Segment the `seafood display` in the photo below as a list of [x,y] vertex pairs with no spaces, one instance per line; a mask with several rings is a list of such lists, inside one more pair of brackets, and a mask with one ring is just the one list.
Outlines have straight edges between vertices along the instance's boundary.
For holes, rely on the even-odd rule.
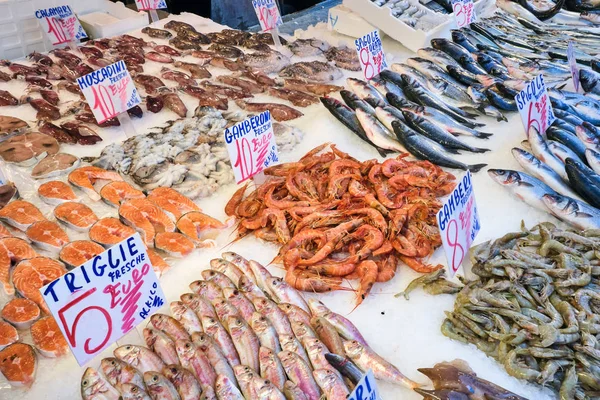
[[[102,373],[92,368],[86,368],[81,380],[81,395],[83,400],[92,400],[99,392],[111,399],[117,399],[133,391],[141,398],[197,399],[202,398],[236,399],[285,398],[284,393],[301,393],[294,398],[339,400],[347,397],[358,380],[343,379],[348,373],[341,366],[345,363],[351,364],[359,376],[369,369],[373,370],[375,378],[412,389],[418,387],[417,383],[404,376],[398,369],[373,351],[354,324],[315,299],[305,300],[302,295],[280,278],[273,277],[261,264],[231,252],[210,261],[211,268],[202,271],[203,280],[194,281],[189,286],[192,292],[183,294],[170,304],[171,315],[155,314],[150,317],[150,325],[144,329],[145,346],[125,344],[114,349],[114,358],[104,358],[100,363]],[[334,348],[330,343],[341,343],[342,348]]]
[[457,294],[454,310],[447,313],[441,329],[443,334],[455,340],[476,345],[478,349],[499,361],[510,375],[551,388],[563,399],[594,397],[598,387],[597,333],[600,332],[597,321],[598,316],[597,257],[594,249],[598,241],[597,230],[589,229],[578,231],[563,230],[545,221],[529,230],[523,227],[520,232],[509,233],[498,239],[480,244],[471,250],[472,271],[477,277],[473,280],[464,280],[464,288]]
[[[194,118],[180,119],[170,123],[159,131],[133,137],[122,143],[114,143],[104,148],[98,158],[89,160],[93,165],[106,169],[115,170],[124,176],[128,176],[136,185],[146,190],[150,190],[162,187],[170,187],[192,199],[210,196],[220,187],[235,182],[223,134],[225,128],[244,119],[241,113],[224,113],[211,107],[199,107]],[[280,152],[289,152],[302,140],[303,134],[298,129],[275,123],[274,128],[275,140]]]
[[258,238],[283,245],[275,261],[282,263],[286,269],[285,281],[295,289],[314,292],[322,292],[346,289],[340,285],[343,279],[360,279],[356,305],[360,305],[376,282],[385,282],[393,279],[399,261],[422,273],[440,269],[442,265],[429,265],[422,261],[441,245],[435,214],[441,206],[438,197],[449,194],[455,186],[455,177],[427,161],[407,161],[406,154],[380,163],[375,160],[360,162],[331,145],[325,143],[306,154],[298,162],[278,165],[264,170],[271,179],[245,196],[246,186],[239,189],[227,204],[224,211],[238,219],[238,240],[252,232]]
[[436,0],[433,4],[438,4],[443,7],[437,11],[416,1],[408,0],[372,0],[370,1],[379,7],[384,7],[389,8],[392,16],[412,28],[423,31],[429,31],[441,24],[445,23],[447,18],[442,17],[443,13],[452,13],[453,11],[451,2],[443,0]]

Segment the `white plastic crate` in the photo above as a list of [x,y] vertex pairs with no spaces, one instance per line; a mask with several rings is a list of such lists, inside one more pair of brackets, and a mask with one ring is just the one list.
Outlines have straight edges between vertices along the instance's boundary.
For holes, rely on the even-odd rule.
[[[426,32],[412,28],[392,15],[390,7],[379,7],[369,0],[344,0],[343,4],[365,20],[379,29],[411,50],[416,51],[421,48],[428,47],[431,39],[436,38],[450,38],[450,31],[457,28],[454,18],[452,14],[439,14],[447,20],[433,29]],[[476,14],[478,18],[488,13],[489,5],[495,2],[488,0],[474,0]]]
[[[34,51],[45,52],[53,48],[41,26],[34,14],[36,10],[63,5],[69,5],[78,16],[90,37],[102,37],[116,35],[148,25],[148,18],[146,13],[128,9],[121,3],[114,3],[104,0],[0,0],[0,59],[7,59],[12,60],[22,58]],[[106,20],[106,15],[112,15],[112,23],[103,22],[93,25],[95,20],[102,19]],[[86,19],[86,15],[93,15],[87,19],[91,21],[92,29],[85,25],[83,19]]]

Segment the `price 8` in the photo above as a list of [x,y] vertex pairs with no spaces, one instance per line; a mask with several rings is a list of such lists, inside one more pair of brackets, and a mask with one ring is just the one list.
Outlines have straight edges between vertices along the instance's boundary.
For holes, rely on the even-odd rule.
[[387,64],[380,37],[379,32],[375,30],[355,40],[355,44],[359,60],[365,79],[369,80],[378,75],[383,70],[387,68]]

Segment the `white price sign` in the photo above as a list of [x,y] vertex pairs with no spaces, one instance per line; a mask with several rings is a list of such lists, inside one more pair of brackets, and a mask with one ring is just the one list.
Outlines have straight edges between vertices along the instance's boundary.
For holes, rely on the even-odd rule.
[[77,82],[83,93],[96,119],[99,124],[120,114],[141,103],[141,99],[123,60],[121,60],[115,63],[99,69],[77,79]]
[[164,304],[165,298],[140,235],[137,233],[40,289],[45,301],[68,343],[79,364],[84,365],[96,355],[126,334]]
[[137,7],[139,11],[153,10],[160,9],[166,9],[167,5],[165,0],[135,0],[136,6]]
[[476,16],[473,0],[453,0],[452,2],[453,12],[455,17],[456,23],[458,28],[468,27],[472,22],[475,22]]
[[88,37],[76,16],[68,5],[64,5],[45,9],[40,9],[35,12],[35,16],[40,22],[48,37],[53,45],[57,45],[67,43],[74,40],[80,40]]
[[226,145],[236,180],[239,183],[251,178],[265,169],[279,161],[277,146],[275,140],[271,116],[269,111],[265,111],[257,115],[252,116],[225,130],[224,134]]
[[357,384],[353,391],[347,399],[348,400],[379,400],[380,396],[372,370],[369,370],[362,378]]
[[471,173],[468,170],[465,175],[458,183],[453,191],[437,214],[437,221],[448,263],[449,274],[452,278],[458,270],[464,259],[467,255],[471,245],[479,231],[481,226],[473,190]]
[[387,67],[387,63],[385,57],[380,36],[378,30],[375,30],[355,40],[355,43],[358,56],[365,79],[370,80]]
[[262,30],[266,32],[271,30],[277,27],[283,23],[281,17],[278,7],[274,0],[252,0],[252,4],[255,10],[257,16],[259,20]]
[[514,97],[526,132],[529,132],[529,127],[534,126],[540,134],[544,134],[549,126],[554,122],[556,118],[553,112],[552,106],[548,95],[543,75],[539,75],[527,84],[525,88]]

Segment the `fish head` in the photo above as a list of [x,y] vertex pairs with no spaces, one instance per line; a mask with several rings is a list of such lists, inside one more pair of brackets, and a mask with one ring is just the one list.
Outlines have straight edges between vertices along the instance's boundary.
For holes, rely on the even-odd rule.
[[195,357],[195,352],[196,348],[191,341],[182,339],[175,340],[175,348],[178,355],[182,360],[189,360]]
[[226,288],[222,288],[222,291],[225,299],[229,300],[230,299],[234,299],[239,297],[241,293],[236,289],[234,288],[228,287],[224,287]]
[[587,128],[583,125],[578,125],[575,129],[577,137],[581,140],[587,143],[593,143],[597,141],[597,139],[593,132]]
[[503,185],[510,186],[517,185],[521,180],[520,174],[516,171],[497,169],[489,169],[488,172],[489,176],[497,182]]
[[183,382],[183,374],[180,366],[172,364],[173,365],[168,365],[163,368],[162,373],[176,386],[180,386]]
[[180,301],[174,301],[170,303],[170,309],[172,314],[175,319],[180,319],[181,316],[186,313],[188,309],[184,303]]
[[418,83],[416,79],[409,75],[402,73],[401,76],[404,84],[408,86],[420,86]]
[[155,328],[161,330],[163,330],[168,323],[169,317],[169,316],[162,314],[158,313],[151,316],[150,321]]
[[195,308],[195,306],[199,301],[199,297],[197,294],[193,293],[185,293],[180,296],[181,301],[189,307],[193,309]]
[[231,315],[227,317],[227,325],[229,332],[232,337],[239,336],[243,335],[248,328],[248,327],[244,320],[240,317]]
[[101,364],[101,369],[105,376],[109,382],[117,382],[117,379],[120,374],[122,367],[122,362],[116,358],[112,357],[102,359]]
[[163,382],[162,383],[162,378],[157,372],[153,371],[146,371],[148,372],[144,372],[143,377],[145,383],[148,389],[153,392],[157,391]]
[[254,377],[258,376],[256,372],[250,367],[245,365],[240,364],[233,367],[234,374],[236,378],[240,383],[245,382],[250,382]]
[[444,46],[446,44],[446,40],[441,38],[433,38],[430,43],[434,49],[441,50]]
[[316,316],[321,316],[331,311],[328,308],[325,304],[318,300],[314,298],[310,298],[308,301],[308,304],[312,314]]
[[283,366],[287,368],[291,367],[296,360],[296,357],[300,357],[295,354],[295,353],[288,351],[283,350],[285,351],[282,351],[277,354]]
[[313,375],[319,386],[324,388],[328,388],[334,385],[338,378],[334,372],[330,369],[318,369],[313,371]]
[[252,282],[250,278],[245,275],[242,275],[239,280],[238,284],[238,288],[243,291],[247,292],[251,292],[254,286],[255,286],[254,282]]
[[329,351],[327,350],[326,350],[325,346],[319,339],[311,337],[305,337],[303,340],[303,344],[309,354],[318,354],[324,351],[325,353]]
[[271,278],[267,278],[266,282],[269,288],[270,289],[274,291],[278,291],[282,290],[285,285],[285,281],[281,278],[277,277],[269,277]]
[[97,394],[101,392],[104,385],[102,378],[96,370],[92,368],[87,368],[83,374],[80,386],[82,398],[85,399],[91,399]]
[[201,272],[202,277],[207,281],[209,281],[213,279],[219,275],[219,274],[217,271],[213,270],[205,270]]
[[352,359],[357,357],[361,354],[363,350],[363,346],[357,341],[343,341],[343,345],[346,353],[348,357]]
[[121,392],[123,399],[132,400],[139,400],[148,399],[143,389],[136,385],[131,383],[123,383],[119,385],[119,391]]
[[139,364],[140,350],[138,346],[132,345],[125,345],[121,346],[114,350],[114,355],[120,360],[126,363],[135,367]]
[[271,309],[272,311],[272,306],[271,302],[267,299],[262,297],[258,297],[254,299],[253,298],[253,303],[257,310],[261,313],[268,313]]
[[598,74],[586,69],[582,69],[581,68],[579,77],[580,81],[581,84],[584,89],[588,89],[594,87],[598,81]]

